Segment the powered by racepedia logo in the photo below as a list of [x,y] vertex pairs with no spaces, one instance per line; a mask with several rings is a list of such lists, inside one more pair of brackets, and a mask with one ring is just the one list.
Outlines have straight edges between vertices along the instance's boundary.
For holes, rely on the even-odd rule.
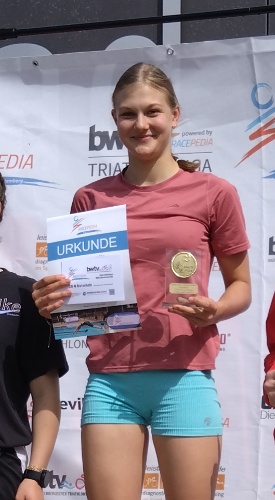
[[[236,166],[237,166],[251,157],[258,151],[266,146],[275,139],[275,126],[274,128],[275,118],[274,116],[275,112],[274,101],[272,89],[267,83],[258,83],[252,88],[251,95],[251,101],[258,111],[258,117],[247,125],[246,132],[250,132],[249,139],[255,144],[252,148],[248,150]],[[271,171],[271,177],[275,178],[275,171]]]

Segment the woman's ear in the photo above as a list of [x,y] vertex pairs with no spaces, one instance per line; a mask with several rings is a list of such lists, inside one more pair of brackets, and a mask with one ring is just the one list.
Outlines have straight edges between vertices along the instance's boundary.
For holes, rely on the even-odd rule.
[[177,125],[179,121],[180,115],[180,108],[178,104],[174,109],[173,112],[172,126],[174,129]]
[[115,109],[112,109],[111,113],[115,123],[117,126],[117,118],[116,114]]

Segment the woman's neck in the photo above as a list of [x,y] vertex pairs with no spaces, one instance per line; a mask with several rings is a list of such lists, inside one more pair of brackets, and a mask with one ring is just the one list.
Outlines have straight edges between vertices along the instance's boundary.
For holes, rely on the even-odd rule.
[[179,171],[179,167],[177,161],[171,156],[168,158],[161,158],[156,162],[149,162],[140,161],[136,158],[129,158],[129,164],[124,174],[124,178],[129,182],[136,185],[141,186],[148,186],[160,183],[168,179],[174,175]]

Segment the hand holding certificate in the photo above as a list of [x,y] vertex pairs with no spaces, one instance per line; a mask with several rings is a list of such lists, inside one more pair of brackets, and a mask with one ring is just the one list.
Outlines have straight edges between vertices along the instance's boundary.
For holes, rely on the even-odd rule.
[[48,267],[50,274],[63,274],[71,280],[70,288],[73,294],[65,300],[65,304],[52,315],[55,334],[56,338],[86,335],[95,335],[139,328],[140,323],[131,271],[128,246],[126,215],[126,205],[106,208],[53,218],[47,220]]

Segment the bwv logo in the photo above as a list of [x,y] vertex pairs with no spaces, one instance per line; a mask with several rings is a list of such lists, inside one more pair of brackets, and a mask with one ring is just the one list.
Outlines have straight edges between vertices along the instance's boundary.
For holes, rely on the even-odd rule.
[[96,266],[92,266],[94,267],[87,267],[87,272],[99,271],[100,268]]
[[51,488],[49,489],[61,488],[64,486],[63,485],[66,481],[67,476],[65,474],[60,477],[58,474],[54,474],[54,472],[52,469],[48,474],[45,480],[45,486]]
[[105,147],[109,150],[113,150],[115,146],[119,150],[123,149],[123,144],[119,137],[117,130],[112,132],[106,131],[96,131],[95,126],[96,125],[92,125],[89,130],[89,151],[101,151]]

